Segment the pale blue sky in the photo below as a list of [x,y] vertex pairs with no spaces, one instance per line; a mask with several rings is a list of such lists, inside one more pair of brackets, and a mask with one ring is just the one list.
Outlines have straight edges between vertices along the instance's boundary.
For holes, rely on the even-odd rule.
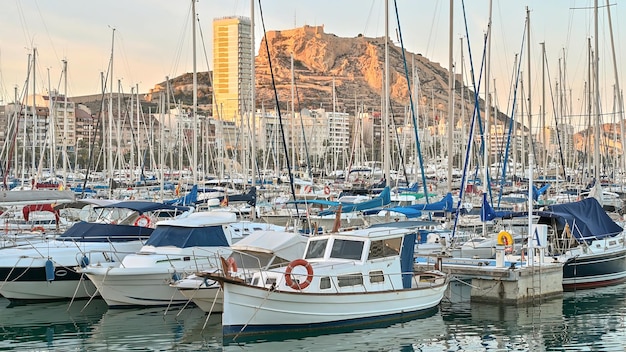
[[[69,96],[100,93],[100,72],[106,72],[111,50],[111,27],[116,28],[114,71],[115,79],[121,79],[125,92],[138,83],[140,91],[145,92],[167,76],[173,77],[192,70],[190,15],[191,2],[183,0],[115,0],[92,2],[77,0],[44,1],[40,0],[14,0],[4,2],[0,17],[0,98],[5,102],[12,100],[14,86],[22,89],[27,74],[26,69],[28,54],[34,46],[38,49],[37,83],[42,91],[48,87],[48,71],[53,87],[57,87],[61,78],[62,59],[68,60]],[[546,43],[548,67],[553,85],[558,75],[558,60],[565,54],[568,75],[567,84],[572,91],[575,106],[580,105],[587,68],[587,38],[593,36],[593,0],[493,0],[492,76],[495,81],[499,107],[505,111],[515,55],[520,49],[527,7],[531,9],[531,31],[534,110],[538,110],[541,87],[540,41]],[[360,33],[372,37],[384,35],[384,0],[325,0],[307,1],[285,0],[261,0],[267,30],[286,29],[304,25],[324,25],[326,32],[353,38]],[[417,52],[447,68],[449,0],[398,0],[401,27],[405,45],[410,52]],[[196,5],[209,61],[211,65],[212,20],[217,17],[236,15],[250,16],[250,1],[199,0]],[[488,0],[465,0],[465,6],[473,57],[477,65],[482,52],[483,38],[488,18]],[[600,10],[600,74],[605,110],[612,108],[613,71],[605,8]],[[622,43],[626,35],[626,3],[613,0],[612,17],[619,70],[626,65],[626,53]],[[455,60],[458,65],[460,39],[465,33],[461,0],[454,0],[454,40]],[[390,35],[395,40],[396,23],[394,2],[390,0]],[[198,70],[205,71],[207,63],[201,43],[198,47]],[[262,34],[261,21],[257,1],[255,1],[257,46]],[[467,59],[467,41],[463,42]],[[602,7],[606,0],[599,0]]]

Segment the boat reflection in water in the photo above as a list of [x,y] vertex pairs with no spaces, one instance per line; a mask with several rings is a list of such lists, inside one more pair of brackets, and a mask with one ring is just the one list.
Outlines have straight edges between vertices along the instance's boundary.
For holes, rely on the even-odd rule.
[[[209,319],[200,309],[188,307],[181,311],[163,308],[141,308],[124,310],[108,309],[104,300],[93,300],[85,309],[86,300],[76,301],[68,308],[68,302],[55,302],[10,306],[8,300],[0,298],[0,350],[50,350],[67,351],[123,350],[236,351],[309,351],[316,350],[337,351],[506,351],[510,350],[529,351],[597,350],[606,351],[624,351],[626,331],[626,284],[616,286],[564,293],[562,297],[546,301],[540,304],[516,307],[474,303],[458,298],[470,298],[464,293],[455,293],[453,302],[446,296],[439,307],[431,315],[378,328],[362,329],[342,333],[305,337],[286,334],[275,340],[267,340],[223,346],[220,314],[210,314]],[[460,288],[452,282],[451,288]]]
[[0,349],[19,347],[20,350],[43,349],[49,349],[55,346],[55,341],[62,341],[68,345],[82,345],[81,341],[92,329],[93,325],[98,323],[107,309],[106,302],[97,299],[84,309],[85,301],[77,301],[70,306],[67,301],[63,302],[48,302],[36,304],[10,304],[8,300],[0,297]]
[[156,350],[160,351],[173,350],[221,350],[221,315],[215,314],[208,316],[202,311],[194,307],[167,309],[163,307],[145,307],[147,308],[123,309],[109,309],[95,325],[88,339],[88,345],[93,349],[103,349],[115,351],[130,350]]

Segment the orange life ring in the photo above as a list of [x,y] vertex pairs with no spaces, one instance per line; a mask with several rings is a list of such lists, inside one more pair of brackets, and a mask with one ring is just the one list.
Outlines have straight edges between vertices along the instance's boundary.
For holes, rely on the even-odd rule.
[[228,270],[231,272],[237,272],[238,270],[238,268],[235,260],[233,257],[229,257],[227,260],[228,266]]
[[329,195],[331,192],[330,188],[327,184],[325,187],[324,185],[324,194]]
[[32,232],[44,232],[46,231],[44,227],[40,226],[36,226],[31,229]]
[[307,193],[311,193],[312,191],[312,186],[308,185],[304,187],[304,192]]
[[[286,267],[285,274],[285,281],[286,285],[295,290],[302,290],[308,287],[311,283],[313,279],[313,269],[309,262],[304,259],[296,259],[289,263],[290,264]],[[305,281],[301,283],[297,282],[292,279],[292,270],[298,266],[304,266],[307,271],[307,277]]]
[[134,226],[147,227],[151,227],[151,222],[152,224],[151,218],[146,215],[141,215],[135,220],[134,225]]

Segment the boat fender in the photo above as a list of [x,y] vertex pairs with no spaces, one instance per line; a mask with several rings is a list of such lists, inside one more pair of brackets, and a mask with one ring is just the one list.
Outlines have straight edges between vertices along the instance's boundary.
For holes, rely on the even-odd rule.
[[330,188],[327,184],[324,188],[324,193],[325,195],[329,195],[331,192]]
[[174,272],[172,275],[172,282],[176,282],[180,280],[181,279],[179,275],[177,274],[179,273]]
[[55,272],[54,263],[51,261],[53,260],[48,259],[45,264],[45,268],[46,280],[49,282],[53,281],[55,278]]
[[513,241],[512,237],[510,233],[506,231],[500,231],[498,234],[497,241],[498,245],[503,245],[508,246],[513,244]]
[[89,264],[89,259],[86,255],[82,257],[80,262],[80,266],[83,268],[87,267]]
[[[295,290],[303,290],[307,288],[311,284],[313,277],[313,269],[310,263],[304,259],[296,259],[289,263],[285,271],[285,281],[286,285]],[[292,273],[293,269],[298,266],[302,266],[306,268],[307,272],[307,276],[305,282],[299,282],[292,279]]]

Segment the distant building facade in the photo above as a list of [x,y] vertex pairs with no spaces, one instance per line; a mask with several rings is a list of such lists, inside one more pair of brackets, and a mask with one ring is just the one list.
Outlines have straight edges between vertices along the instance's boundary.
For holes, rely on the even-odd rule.
[[213,116],[225,121],[240,123],[242,115],[253,110],[250,100],[252,83],[252,66],[253,58],[251,38],[251,22],[249,18],[241,17],[226,17],[213,20],[213,85],[214,89]]

